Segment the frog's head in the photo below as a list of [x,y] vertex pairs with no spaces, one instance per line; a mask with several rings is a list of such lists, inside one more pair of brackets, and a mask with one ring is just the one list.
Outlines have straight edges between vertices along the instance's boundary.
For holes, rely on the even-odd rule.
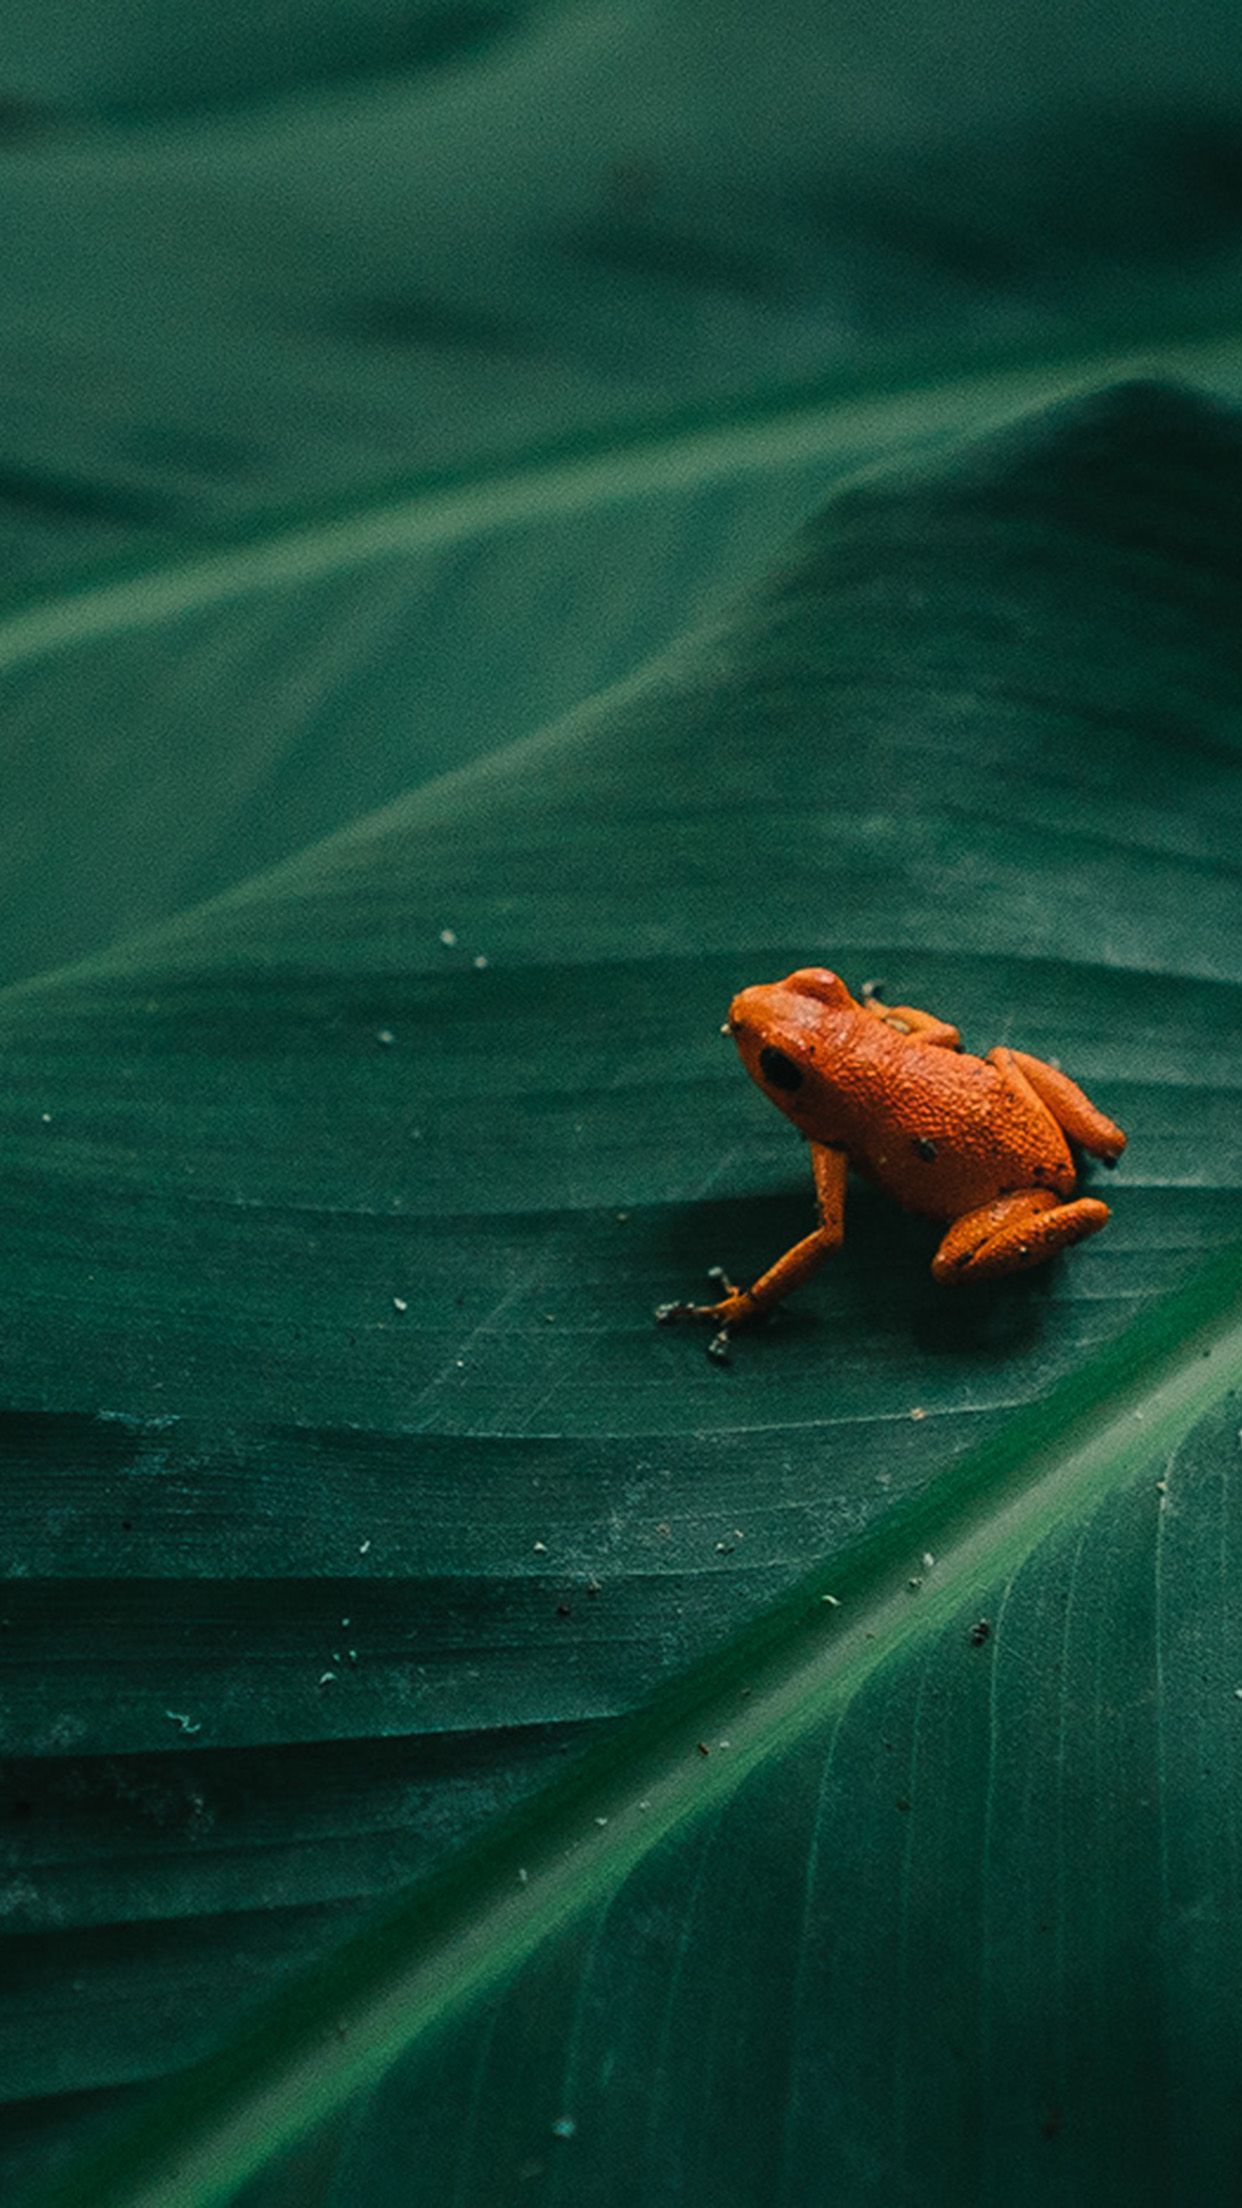
[[834,1095],[833,1066],[840,1045],[836,1015],[848,1016],[840,1023],[844,1028],[861,1007],[838,975],[824,968],[799,969],[780,982],[746,988],[731,1001],[727,1025],[749,1074],[777,1106],[805,1133],[819,1136],[831,1120]]

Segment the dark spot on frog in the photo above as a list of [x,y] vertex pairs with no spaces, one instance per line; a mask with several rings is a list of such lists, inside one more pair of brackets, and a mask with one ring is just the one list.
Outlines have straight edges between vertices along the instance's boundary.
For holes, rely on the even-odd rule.
[[801,1086],[803,1078],[801,1070],[787,1055],[772,1046],[764,1046],[760,1053],[760,1068],[765,1078],[774,1086],[786,1092],[793,1092]]
[[937,1145],[933,1140],[924,1136],[919,1136],[912,1139],[912,1146],[917,1155],[926,1162],[935,1162],[938,1155]]

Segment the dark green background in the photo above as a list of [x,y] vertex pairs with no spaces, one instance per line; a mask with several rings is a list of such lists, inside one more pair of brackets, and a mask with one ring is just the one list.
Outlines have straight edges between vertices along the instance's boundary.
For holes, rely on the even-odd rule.
[[[1236,1377],[1225,1338],[1191,1336],[1179,1294],[1238,1239],[1238,701],[1242,686],[1241,36],[1232,10],[777,9],[716,5],[541,6],[3,10],[3,555],[3,1519],[0,2070],[7,2186],[29,2199],[411,1881],[392,1955],[502,1921],[488,1862],[457,1851],[483,1838],[534,1850],[526,1930],[449,2018],[413,1984],[393,2070],[353,2057],[378,2015],[377,1981],[358,1965],[339,2046],[326,1981],[295,1998],[337,2052],[245,2207],[512,2203],[1143,2202],[1227,2198],[1242,2174],[1238,2084],[1242,1606]],[[954,1299],[929,1283],[930,1230],[858,1190],[840,1262],[723,1373],[648,1315],[719,1260],[746,1275],[805,1229],[805,1159],[715,1032],[731,991],[812,958],[1065,1065],[1132,1134],[1107,1233],[1054,1269]],[[868,1536],[855,1605],[876,1636],[857,1664],[810,1661],[791,1731],[760,1663],[771,1605]],[[711,1759],[669,1748],[667,1814],[630,1845],[652,1751],[619,1721],[691,1661],[710,1656]],[[1043,1478],[1057,1385],[1106,1438],[1097,1484],[1051,1486],[1018,1551],[986,1493],[989,1449]],[[69,2198],[186,2202],[241,2193],[174,2185],[154,2132],[115,2179],[73,2177]],[[594,1745],[580,1813],[601,1846],[580,1869],[555,1781]],[[717,1744],[752,1655],[757,1683],[735,1786]],[[926,1579],[895,1627],[882,1573]],[[229,2084],[200,2104],[200,2137],[223,2125]],[[1136,1318],[1149,1347],[1107,1363]],[[278,2019],[248,2071],[280,2059]]]

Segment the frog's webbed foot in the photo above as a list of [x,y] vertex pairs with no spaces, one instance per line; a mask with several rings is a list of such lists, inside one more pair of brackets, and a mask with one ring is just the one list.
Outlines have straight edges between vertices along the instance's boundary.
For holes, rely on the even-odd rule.
[[1100,1230],[1110,1217],[1109,1208],[1096,1198],[1080,1198],[1064,1201],[1048,1188],[1033,1188],[1004,1195],[956,1219],[947,1230],[932,1262],[933,1278],[945,1285],[996,1278],[1041,1264],[1062,1250]]
[[671,1302],[658,1305],[653,1313],[658,1324],[669,1324],[687,1320],[711,1324],[716,1329],[707,1345],[707,1354],[718,1362],[728,1362],[732,1327],[763,1315],[749,1292],[737,1288],[722,1267],[712,1267],[707,1277],[723,1291],[718,1300],[710,1304]]

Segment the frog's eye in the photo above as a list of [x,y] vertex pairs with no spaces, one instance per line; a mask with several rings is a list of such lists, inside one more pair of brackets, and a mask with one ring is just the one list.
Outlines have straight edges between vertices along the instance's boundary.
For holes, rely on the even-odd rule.
[[787,1092],[795,1091],[802,1085],[803,1072],[786,1054],[772,1046],[766,1046],[760,1051],[759,1064],[765,1079],[773,1086]]

